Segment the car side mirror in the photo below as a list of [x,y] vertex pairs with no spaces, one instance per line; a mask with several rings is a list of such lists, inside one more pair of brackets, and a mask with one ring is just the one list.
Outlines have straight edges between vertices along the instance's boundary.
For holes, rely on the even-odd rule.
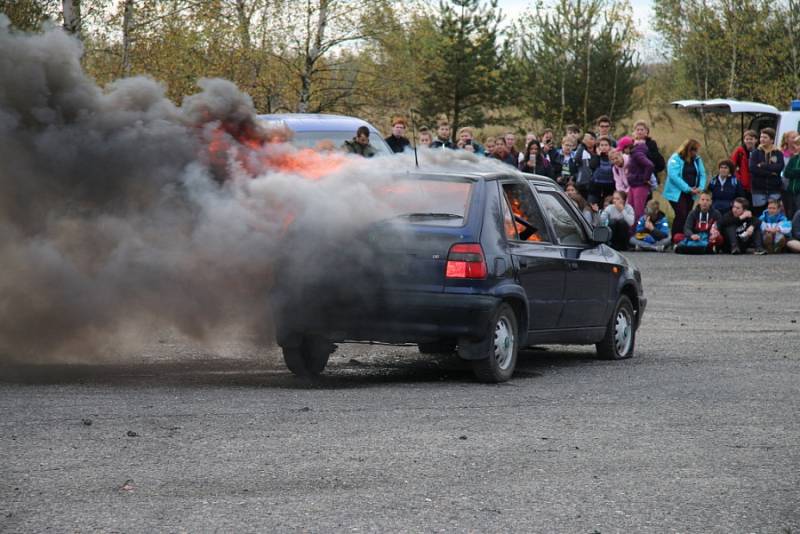
[[598,243],[607,243],[612,237],[612,230],[607,226],[598,226],[593,228],[592,234],[591,238],[593,242]]

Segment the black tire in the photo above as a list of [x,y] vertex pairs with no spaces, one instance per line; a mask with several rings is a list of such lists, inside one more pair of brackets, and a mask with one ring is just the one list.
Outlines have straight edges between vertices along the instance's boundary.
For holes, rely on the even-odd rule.
[[456,343],[453,341],[437,341],[439,342],[421,343],[418,344],[419,352],[423,354],[450,354],[456,352]]
[[308,336],[304,336],[299,346],[282,348],[284,360],[289,370],[294,374],[301,377],[311,377],[319,375],[325,368],[330,355],[335,349],[334,345],[322,339]]
[[487,334],[489,338],[489,350],[486,358],[472,361],[473,372],[479,381],[487,383],[498,383],[507,381],[512,377],[517,361],[519,344],[517,316],[511,306],[503,303],[496,311]]
[[613,360],[627,359],[634,355],[636,329],[634,309],[629,297],[621,295],[607,326],[605,337],[596,346],[597,354],[600,359]]

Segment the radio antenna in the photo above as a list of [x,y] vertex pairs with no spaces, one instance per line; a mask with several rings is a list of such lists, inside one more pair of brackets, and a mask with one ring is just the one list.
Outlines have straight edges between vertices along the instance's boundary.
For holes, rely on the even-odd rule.
[[409,107],[409,117],[411,121],[412,129],[412,137],[414,145],[413,149],[415,158],[415,167],[419,168],[418,152],[417,148],[416,125],[416,121],[414,117],[414,110]]

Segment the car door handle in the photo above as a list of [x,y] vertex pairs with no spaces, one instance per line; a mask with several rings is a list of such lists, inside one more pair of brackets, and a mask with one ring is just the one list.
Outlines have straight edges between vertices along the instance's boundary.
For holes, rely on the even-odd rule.
[[578,262],[574,261],[568,261],[567,263],[569,267],[570,270],[574,271],[579,269],[579,267]]

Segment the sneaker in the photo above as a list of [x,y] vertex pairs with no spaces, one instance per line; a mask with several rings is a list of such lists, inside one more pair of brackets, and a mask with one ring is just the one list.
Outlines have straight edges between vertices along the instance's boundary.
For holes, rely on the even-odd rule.
[[642,249],[640,245],[636,245],[634,250],[637,252],[640,252]]
[[664,245],[656,245],[655,249],[657,253],[658,252],[663,252],[665,249]]
[[767,253],[765,249],[761,248],[757,249],[754,252],[755,255],[764,255]]
[[737,247],[735,247],[731,249],[731,255],[739,255],[742,253],[740,249]]

